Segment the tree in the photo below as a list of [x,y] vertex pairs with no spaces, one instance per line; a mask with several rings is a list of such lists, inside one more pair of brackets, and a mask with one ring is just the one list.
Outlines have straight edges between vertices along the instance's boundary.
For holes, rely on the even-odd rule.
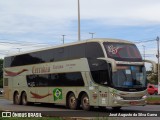
[[152,74],[150,78],[149,83],[154,84],[156,84],[157,86],[158,82],[158,75],[156,74]]
[[158,84],[158,75],[153,73],[153,71],[147,71],[147,82],[151,84]]

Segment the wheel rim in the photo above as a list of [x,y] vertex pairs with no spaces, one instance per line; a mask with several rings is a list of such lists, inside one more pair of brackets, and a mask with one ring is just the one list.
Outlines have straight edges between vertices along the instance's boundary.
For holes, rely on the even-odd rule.
[[24,105],[28,104],[27,103],[27,97],[25,93],[24,93],[22,98],[23,104]]
[[17,93],[15,96],[15,104],[19,104],[19,95]]
[[76,98],[73,96],[71,96],[69,100],[70,109],[71,108],[75,108],[76,106]]
[[84,108],[88,108],[89,106],[89,99],[86,95],[83,99],[83,104]]

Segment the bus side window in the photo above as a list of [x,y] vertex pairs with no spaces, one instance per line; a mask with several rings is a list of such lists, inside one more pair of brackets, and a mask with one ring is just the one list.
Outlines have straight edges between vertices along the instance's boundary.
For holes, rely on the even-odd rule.
[[85,56],[85,44],[81,44],[79,45],[75,45],[68,47],[69,51],[69,59],[73,59],[86,57]]
[[68,47],[64,47],[60,48],[56,48],[54,51],[54,60],[56,61],[67,60],[68,58]]
[[4,60],[4,67],[10,67],[13,59],[13,57],[5,57]]

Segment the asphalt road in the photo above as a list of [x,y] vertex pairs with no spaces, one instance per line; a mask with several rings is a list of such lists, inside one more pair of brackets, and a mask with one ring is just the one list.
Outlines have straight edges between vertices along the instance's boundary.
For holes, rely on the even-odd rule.
[[[114,111],[110,108],[105,109],[95,108],[93,110],[89,111],[84,111],[80,109],[81,110],[72,110],[68,109],[65,107],[61,105],[45,104],[36,104],[28,106],[18,105],[14,105],[12,101],[9,101],[2,98],[1,100],[0,98],[0,109],[3,111],[26,112],[38,112],[42,114],[42,116],[51,116],[58,117],[56,116],[65,117],[85,117],[89,118],[94,117],[105,117],[112,114],[112,112],[114,116],[117,113],[123,114],[124,113],[128,115],[131,113],[133,116],[133,112],[134,113],[138,114],[138,116],[141,116],[141,120],[146,120],[150,120],[151,117],[149,117],[148,119],[144,118],[147,116],[139,115],[139,114],[143,113],[146,115],[146,113],[155,114],[155,113],[159,113],[160,115],[160,105],[154,105],[138,106],[124,107],[119,111]],[[125,117],[119,117],[121,118],[114,117],[115,119],[113,120],[119,120],[128,118],[129,117],[123,118]],[[152,120],[160,120],[160,117],[153,117]],[[138,118],[136,117],[135,117],[131,119],[134,120],[139,120],[134,118]]]

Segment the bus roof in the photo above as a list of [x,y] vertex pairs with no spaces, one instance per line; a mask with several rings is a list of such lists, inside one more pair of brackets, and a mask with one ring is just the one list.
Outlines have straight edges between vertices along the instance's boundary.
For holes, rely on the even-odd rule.
[[55,46],[53,46],[45,48],[38,49],[24,52],[19,53],[15,54],[11,54],[7,56],[4,57],[7,57],[19,55],[21,55],[29,53],[37,52],[45,50],[47,50],[55,48],[59,48],[68,46],[80,44],[88,42],[101,42],[99,43],[108,42],[122,43],[133,44],[135,43],[125,40],[118,39],[108,38],[92,38],[94,39],[89,39],[76,42],[64,44]]

